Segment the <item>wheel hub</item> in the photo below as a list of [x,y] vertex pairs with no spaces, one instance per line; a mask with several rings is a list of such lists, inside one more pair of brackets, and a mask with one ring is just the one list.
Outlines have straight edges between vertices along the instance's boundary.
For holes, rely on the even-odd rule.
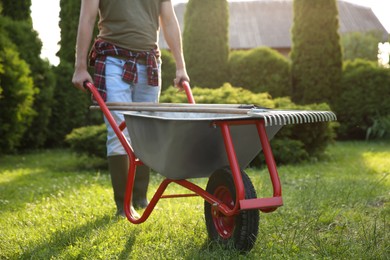
[[[211,208],[211,213],[213,220],[213,222],[218,233],[223,239],[227,239],[231,237],[234,231],[235,225],[235,216],[226,216],[222,213],[220,212],[216,206],[212,207]],[[234,205],[234,201],[230,192],[228,188],[223,186],[219,186],[215,191],[214,195],[226,205],[231,209],[233,209]]]

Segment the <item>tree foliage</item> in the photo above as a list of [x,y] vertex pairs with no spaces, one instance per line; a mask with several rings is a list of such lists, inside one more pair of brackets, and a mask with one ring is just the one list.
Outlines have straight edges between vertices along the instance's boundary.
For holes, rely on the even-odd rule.
[[0,2],[2,6],[2,13],[3,15],[8,17],[13,20],[19,21],[23,21],[28,22],[31,26],[32,24],[31,13],[30,8],[31,4],[31,0],[24,0],[20,1],[16,0],[0,0]]
[[172,54],[167,50],[161,50],[161,55],[162,63],[161,68],[162,86],[161,90],[163,91],[168,88],[168,87],[173,85],[173,79],[175,78],[176,72],[176,68],[175,61]]
[[294,12],[294,21],[292,31],[293,45],[291,55],[292,64],[291,71],[293,92],[292,95],[294,102],[300,103],[330,102],[334,89],[338,88],[341,79],[342,69],[342,59],[339,35],[338,32],[338,12],[335,0],[294,0],[293,8]]
[[34,98],[33,109],[37,113],[35,113],[28,131],[26,131],[21,141],[21,148],[36,148],[41,147],[45,144],[49,119],[51,115],[51,108],[55,82],[53,73],[48,62],[41,59],[40,56],[42,45],[42,43],[38,36],[38,33],[34,30],[32,30],[31,24],[22,21],[8,20],[4,22],[4,27],[7,32],[10,39],[14,44],[19,54],[20,58],[24,60],[29,66],[34,85],[35,88],[39,89]]
[[185,23],[183,38],[184,53],[186,60],[187,68],[193,85],[203,87],[214,88],[219,87],[222,83],[226,81],[229,51],[228,28],[229,19],[228,4],[226,0],[189,0],[187,5],[184,19]]
[[343,60],[365,59],[371,61],[378,61],[378,45],[381,41],[382,36],[380,32],[376,31],[372,31],[364,33],[360,32],[353,32],[346,34],[341,37],[341,42],[343,53]]
[[[59,52],[57,53],[59,58],[60,58],[61,62],[68,62],[73,65],[75,61],[75,50],[77,35],[78,26],[81,1],[77,0],[60,0],[60,19],[59,26],[61,30],[61,36],[59,44],[61,45]],[[94,35],[97,35],[98,30],[96,25],[94,32]],[[91,40],[94,41],[94,38]]]
[[91,119],[94,115],[99,116],[99,121],[101,124],[101,118],[100,113],[95,113],[89,110],[89,107],[91,103],[91,99],[89,94],[82,92],[74,87],[71,82],[71,77],[74,69],[73,65],[68,62],[61,62],[58,66],[53,69],[56,76],[56,90],[54,93],[54,98],[52,108],[52,115],[49,124],[53,126],[48,133],[48,142],[51,145],[61,146],[65,144],[65,137],[75,128],[87,125],[91,123]]
[[74,69],[75,55],[75,49],[79,17],[80,5],[80,0],[61,0],[60,5],[61,9],[60,14],[60,21],[59,23],[61,31],[60,49],[58,55],[60,59],[60,64],[54,70],[56,81],[56,90],[54,94],[54,99],[52,107],[52,116],[50,120],[50,125],[57,126],[48,133],[48,144],[61,146],[65,144],[65,136],[75,128],[87,125],[91,123],[101,122],[100,114],[96,113],[92,113],[88,109],[91,103],[90,96],[80,91],[73,86],[71,82]]
[[77,34],[78,26],[81,1],[77,0],[60,0],[60,20],[59,24],[61,31],[60,45],[60,49],[58,53],[58,57],[60,58],[61,62],[68,62],[74,65],[75,59],[75,50]]
[[30,125],[35,112],[32,108],[34,97],[38,90],[34,87],[32,78],[30,76],[30,70],[28,64],[20,58],[16,47],[8,37],[7,33],[4,26],[8,19],[4,17],[0,17],[0,84],[1,88],[0,99],[0,154],[15,151],[19,144],[23,135]]

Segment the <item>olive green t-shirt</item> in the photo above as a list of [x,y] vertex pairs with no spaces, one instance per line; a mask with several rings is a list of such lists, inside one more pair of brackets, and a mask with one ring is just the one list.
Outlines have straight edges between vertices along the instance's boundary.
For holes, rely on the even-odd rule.
[[126,49],[134,51],[148,51],[158,47],[159,19],[161,3],[168,0],[100,0],[99,9],[99,33],[98,38],[102,39],[113,44]]

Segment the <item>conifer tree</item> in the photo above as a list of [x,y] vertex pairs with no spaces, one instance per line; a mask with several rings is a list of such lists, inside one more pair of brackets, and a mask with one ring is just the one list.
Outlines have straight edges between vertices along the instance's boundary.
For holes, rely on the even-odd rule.
[[[88,118],[91,114],[88,108],[91,102],[89,94],[85,94],[73,87],[71,80],[73,75],[75,58],[75,49],[81,0],[60,0],[60,20],[59,25],[61,30],[60,49],[57,54],[60,59],[60,64],[55,68],[57,91],[54,92],[54,103],[52,107],[52,115],[50,124],[58,126],[48,134],[48,139],[52,145],[64,145],[65,136],[75,128],[89,124]],[[95,115],[101,119],[97,112]]]
[[329,102],[333,95],[337,95],[337,90],[340,83],[342,70],[342,56],[338,31],[339,24],[336,0],[294,0],[293,8],[294,12],[294,21],[292,31],[292,37],[293,43],[291,56],[292,64],[291,72],[292,74],[292,97],[294,102],[306,104],[320,102]]
[[[7,92],[9,96],[4,98],[4,102],[20,102],[19,107],[30,112],[24,116],[19,116],[22,120],[17,123],[24,126],[23,135],[19,135],[17,139],[13,140],[12,149],[28,148],[28,149],[41,147],[45,144],[48,123],[51,113],[51,105],[54,87],[54,76],[51,70],[49,63],[40,58],[42,43],[38,36],[38,33],[33,29],[30,9],[31,5],[31,0],[21,1],[12,1],[0,0],[1,14],[4,16],[1,22],[2,28],[2,36],[12,43],[15,52],[13,56],[15,60],[19,59],[21,64],[26,64],[28,70],[25,70],[22,65],[13,67],[11,71],[18,69],[23,71],[14,71],[15,74],[21,75],[25,72],[28,71],[28,78],[32,78],[32,85],[27,84],[23,87],[30,90],[19,91],[26,94],[24,98],[30,102],[24,101],[11,92]],[[7,83],[6,88],[13,89],[17,89],[17,79],[12,80]],[[8,111],[3,110],[4,114],[13,114],[12,110],[12,106],[5,106]],[[11,62],[6,66],[13,66]],[[11,75],[3,75],[7,78]],[[25,79],[24,82],[29,82]]]
[[30,7],[31,5],[31,0],[0,0],[0,1],[2,5],[2,15],[6,16],[13,20],[18,21],[28,21],[31,25],[32,23]]
[[191,84],[196,86],[212,88],[219,87],[226,81],[229,51],[229,42],[228,31],[229,15],[228,4],[226,0],[189,0],[186,9],[184,21],[183,43],[186,62],[188,72],[191,79]]

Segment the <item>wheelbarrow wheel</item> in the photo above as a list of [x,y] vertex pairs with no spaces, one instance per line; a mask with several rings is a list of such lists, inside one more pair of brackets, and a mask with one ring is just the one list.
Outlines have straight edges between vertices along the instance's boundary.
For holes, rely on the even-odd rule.
[[[231,216],[225,216],[209,203],[206,200],[204,205],[206,226],[209,238],[212,241],[216,241],[225,246],[231,245],[237,250],[246,252],[252,249],[257,237],[259,224],[259,210],[250,210],[240,211],[239,214]],[[206,191],[215,196],[232,209],[234,207],[236,198],[236,191],[231,170],[226,168],[223,168],[213,173],[209,179],[206,189]],[[257,198],[256,192],[250,179],[244,171],[241,171],[245,192],[245,199]]]

